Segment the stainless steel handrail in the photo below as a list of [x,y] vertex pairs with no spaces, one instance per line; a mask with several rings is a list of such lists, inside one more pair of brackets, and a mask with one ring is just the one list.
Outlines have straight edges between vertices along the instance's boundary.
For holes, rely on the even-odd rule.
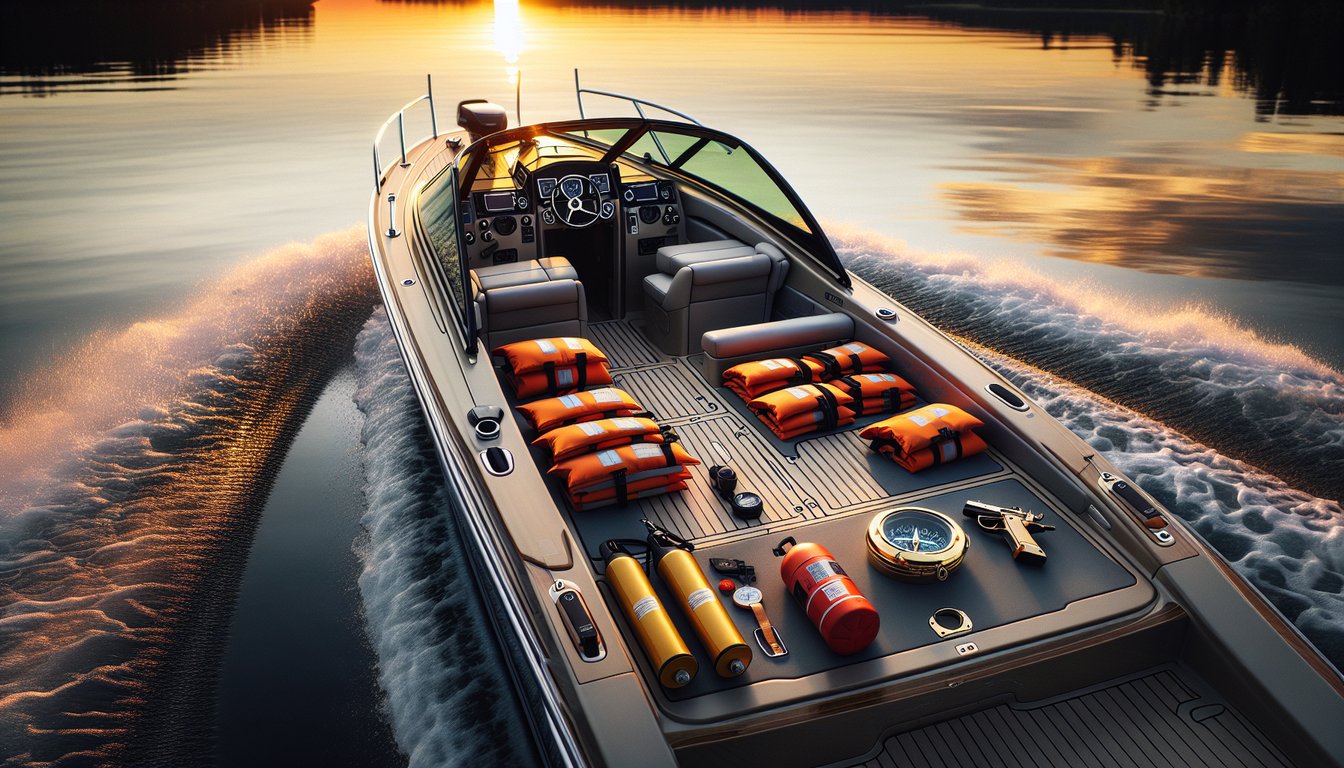
[[405,132],[405,113],[419,103],[427,101],[429,105],[429,113],[431,125],[431,138],[438,138],[437,119],[432,88],[432,76],[427,74],[427,93],[409,102],[386,120],[378,130],[373,141],[373,159],[375,178],[375,191],[380,189],[387,171],[382,165],[380,157],[380,145],[386,131],[395,120],[397,124],[400,148],[400,167],[409,166],[406,155],[407,147]]
[[579,71],[576,67],[574,71],[575,87],[580,119],[586,119],[582,98],[584,93],[628,101],[633,105],[638,115],[642,118],[647,119],[641,105],[651,107],[663,111],[699,126],[704,125],[692,116],[672,108],[643,99],[629,95],[580,87]]

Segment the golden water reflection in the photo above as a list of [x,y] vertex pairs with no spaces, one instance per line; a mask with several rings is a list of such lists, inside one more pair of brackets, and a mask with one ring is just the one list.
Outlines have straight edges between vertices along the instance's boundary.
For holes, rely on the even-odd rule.
[[519,73],[518,67],[519,59],[525,44],[523,20],[518,0],[494,0],[494,10],[493,29],[495,46],[505,61],[507,74],[510,82],[516,85]]
[[[1047,254],[1172,274],[1287,280],[1338,285],[1344,281],[1335,256],[1340,242],[1339,212],[1344,204],[1344,171],[1200,165],[1168,157],[997,157],[994,166],[984,167],[990,176],[1007,177],[1002,181],[957,182],[940,184],[942,198],[959,214],[965,231],[1042,244]],[[1293,140],[1249,138],[1262,148],[1253,151],[1292,151]],[[1253,254],[1259,258],[1228,259],[1228,254]]]

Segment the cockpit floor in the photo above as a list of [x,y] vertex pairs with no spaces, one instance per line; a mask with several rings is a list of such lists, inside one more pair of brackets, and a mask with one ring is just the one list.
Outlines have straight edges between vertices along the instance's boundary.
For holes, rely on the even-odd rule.
[[[736,394],[705,381],[694,358],[670,358],[658,352],[628,320],[590,324],[591,339],[609,356],[615,385],[630,393],[663,424],[672,427],[689,453],[704,463],[690,468],[693,475],[685,491],[614,507],[572,513],[575,530],[592,556],[600,542],[610,537],[630,537],[640,532],[639,519],[645,517],[700,546],[754,535],[841,513],[846,513],[972,481],[983,482],[1012,474],[992,452],[912,475],[868,450],[854,426],[790,441],[779,441],[746,409]],[[729,505],[708,488],[708,468],[715,464],[730,465],[739,475],[739,489],[753,491],[763,496],[765,512],[759,521],[744,521],[732,515]],[[867,423],[882,417],[875,415],[860,422]]]
[[914,768],[987,768],[993,766],[1028,767],[1102,765],[1118,768],[1151,768],[1155,766],[1274,766],[1290,766],[1289,761],[1249,722],[1185,667],[1171,664],[1123,681],[1113,682],[1044,702],[999,705],[885,738],[871,757],[860,765],[864,768],[907,766]]

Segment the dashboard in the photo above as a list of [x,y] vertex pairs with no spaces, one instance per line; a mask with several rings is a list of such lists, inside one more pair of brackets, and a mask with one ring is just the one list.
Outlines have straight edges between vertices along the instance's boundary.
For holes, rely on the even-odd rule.
[[512,176],[512,189],[493,188],[473,190],[463,213],[466,249],[471,263],[479,265],[508,263],[543,256],[548,247],[547,232],[552,240],[567,239],[590,227],[609,225],[620,231],[618,247],[627,252],[651,252],[661,245],[676,242],[681,218],[678,190],[672,181],[649,179],[646,175],[623,183],[619,166],[584,160],[548,163],[531,174],[519,167]]

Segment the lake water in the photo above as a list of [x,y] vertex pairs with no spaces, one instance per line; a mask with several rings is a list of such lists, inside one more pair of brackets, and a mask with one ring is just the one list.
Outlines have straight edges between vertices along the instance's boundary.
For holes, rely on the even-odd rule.
[[371,189],[370,139],[380,123],[433,79],[443,124],[459,99],[491,98],[531,122],[575,116],[574,67],[585,84],[672,105],[754,144],[796,186],[857,272],[961,337],[1196,528],[1334,660],[1344,664],[1344,557],[1338,549],[1344,474],[1344,68],[1336,3],[1238,16],[1172,18],[1139,9],[1068,12],[913,7],[898,14],[875,4],[674,4],[635,9],[603,5],[338,1],[230,3],[223,11],[148,0],[117,6],[72,1],[0,9],[0,696],[0,757],[21,766],[65,755],[80,762],[294,764],[298,754],[361,765],[520,761],[516,706],[507,688],[468,581],[442,564],[461,555],[443,515],[436,468],[372,289],[361,230]]

